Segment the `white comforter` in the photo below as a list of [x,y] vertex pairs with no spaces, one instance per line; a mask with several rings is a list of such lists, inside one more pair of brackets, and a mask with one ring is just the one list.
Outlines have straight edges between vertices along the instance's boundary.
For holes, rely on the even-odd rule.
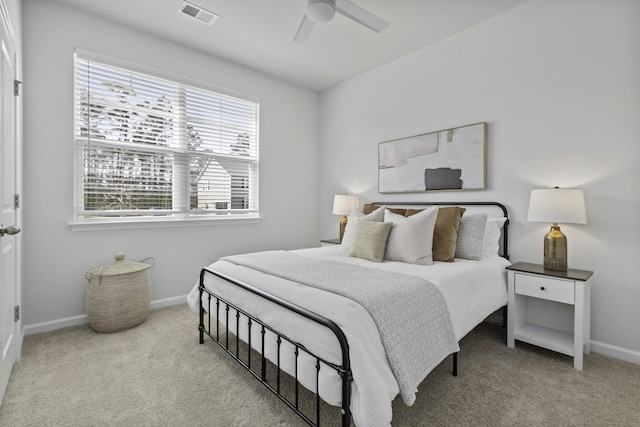
[[[335,321],[346,335],[350,345],[353,376],[351,410],[357,426],[389,426],[392,418],[391,403],[400,390],[388,362],[375,324],[367,312],[361,306],[340,296],[293,283],[283,279],[266,281],[262,273],[223,261],[214,264],[216,269],[258,287],[268,286],[269,292]],[[441,291],[448,305],[457,339],[461,338],[491,313],[507,303],[505,268],[510,262],[496,256],[477,261],[457,260],[453,263],[436,263],[430,266],[421,266],[397,262],[374,263],[349,256],[337,246],[293,251],[301,255],[333,260],[412,275],[428,280]],[[340,363],[340,351],[336,340],[331,332],[308,321],[302,322],[274,304],[266,304],[258,297],[248,294],[220,279],[209,277],[205,284],[210,290],[236,304],[294,340],[302,342],[313,352],[335,363]],[[329,369],[321,369],[319,395],[331,405],[339,405],[341,400],[339,375]],[[299,377],[301,384],[315,392],[315,361],[303,353],[300,358]],[[198,312],[198,290],[196,285],[187,298],[192,311]],[[281,364],[284,370],[291,373],[294,368],[294,357],[282,357]],[[257,349],[260,339],[260,332],[254,327],[252,342]],[[264,352],[271,360],[275,360],[275,343]],[[281,354],[294,354],[284,346]],[[240,337],[246,341],[246,332],[241,328]],[[231,321],[230,330],[235,331],[235,325]],[[311,343],[307,337],[314,337]]]

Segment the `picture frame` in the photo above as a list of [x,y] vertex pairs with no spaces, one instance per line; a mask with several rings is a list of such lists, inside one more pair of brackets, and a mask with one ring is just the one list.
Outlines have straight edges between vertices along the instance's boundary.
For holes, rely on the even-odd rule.
[[486,190],[486,134],[487,126],[485,122],[453,128],[378,143],[378,193],[393,193],[447,191]]

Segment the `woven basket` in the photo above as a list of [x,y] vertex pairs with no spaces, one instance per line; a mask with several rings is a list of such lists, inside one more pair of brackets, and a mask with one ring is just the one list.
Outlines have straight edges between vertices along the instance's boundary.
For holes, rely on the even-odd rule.
[[145,321],[148,315],[150,302],[150,274],[149,270],[154,264],[153,258],[148,258],[139,263],[124,260],[124,254],[118,253],[115,257],[116,262],[104,266],[93,268],[86,273],[86,277],[89,282],[86,295],[86,308],[90,326],[98,332],[115,332],[131,328]]

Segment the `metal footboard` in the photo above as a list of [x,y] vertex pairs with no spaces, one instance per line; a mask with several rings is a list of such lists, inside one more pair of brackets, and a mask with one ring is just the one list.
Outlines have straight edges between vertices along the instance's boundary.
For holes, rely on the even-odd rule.
[[[320,426],[320,408],[319,381],[320,369],[323,365],[335,370],[341,377],[341,421],[343,427],[349,427],[351,418],[350,407],[350,393],[352,378],[350,363],[348,342],[342,330],[332,321],[238,280],[203,267],[200,276],[199,284],[200,298],[200,319],[199,328],[200,344],[204,344],[204,334],[208,336],[306,422],[312,426]],[[337,338],[341,348],[342,360],[340,365],[329,362],[310,352],[304,345],[293,340],[241,309],[205,288],[204,280],[207,275],[214,275],[330,329]],[[299,395],[298,362],[301,351],[316,359],[315,421],[300,409]],[[281,375],[280,356],[282,340],[290,343],[295,349],[295,372],[293,373],[295,389],[293,401],[281,392]],[[265,336],[267,331],[277,336],[276,384],[272,386],[267,377],[267,359],[265,355]],[[252,366],[251,355],[252,351],[251,332],[254,327],[259,328],[261,334],[259,370]],[[241,315],[246,318],[247,338],[245,360],[240,356],[240,328],[246,326],[240,324]],[[236,333],[235,346],[229,343],[229,325],[235,315]],[[226,326],[221,334],[219,318],[224,316]],[[212,331],[212,315],[215,311],[215,324]]]

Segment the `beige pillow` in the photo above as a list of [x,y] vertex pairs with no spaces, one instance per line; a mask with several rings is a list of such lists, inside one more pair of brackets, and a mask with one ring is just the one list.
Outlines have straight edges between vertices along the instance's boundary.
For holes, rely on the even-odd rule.
[[363,212],[364,214],[368,214],[373,212],[377,210],[381,207],[383,207],[382,211],[384,211],[385,207],[391,211],[392,212],[401,215],[405,215],[406,210],[408,209],[400,208],[389,208],[385,206],[381,206],[368,204],[363,205]]
[[364,259],[375,262],[382,262],[385,252],[389,233],[392,227],[392,223],[384,222],[358,221],[355,239],[351,248],[350,256]]
[[395,214],[387,209],[385,212],[385,222],[393,221],[394,225],[389,236],[385,255],[385,259],[421,265],[433,265],[432,248],[434,227],[438,213],[438,207],[434,206],[417,214],[407,217]]
[[[467,209],[458,207],[441,207],[438,212],[434,229],[433,244],[433,261],[453,262],[455,257],[456,244],[457,240],[457,234],[461,217]],[[407,209],[406,216],[414,215],[422,211],[422,210]]]

